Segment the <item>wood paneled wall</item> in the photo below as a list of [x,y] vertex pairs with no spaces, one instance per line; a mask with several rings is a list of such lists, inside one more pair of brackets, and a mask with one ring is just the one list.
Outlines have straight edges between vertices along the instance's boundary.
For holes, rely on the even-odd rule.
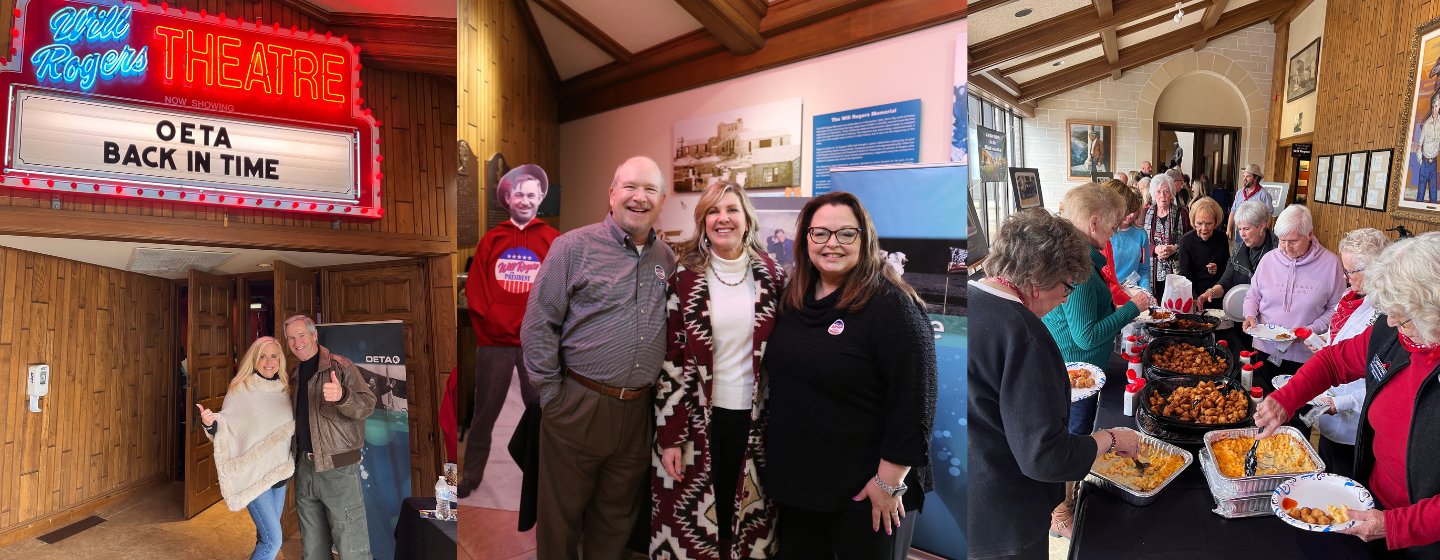
[[[481,205],[480,220],[484,220],[483,204],[493,194],[484,187],[484,162],[496,153],[502,153],[510,166],[538,164],[554,182],[559,176],[559,128],[557,94],[559,83],[542,42],[527,22],[528,9],[523,0],[459,0],[459,61],[458,82],[460,138],[468,142],[478,163],[470,172],[478,176],[478,198]],[[473,254],[475,247],[460,247],[459,266]],[[543,219],[558,228],[559,216]],[[489,225],[481,223],[482,235]]]
[[[432,242],[425,245],[413,244],[429,254],[449,253],[442,248],[446,240],[453,246],[455,215],[455,192],[456,84],[451,76],[366,68],[362,72],[361,97],[382,123],[382,164],[385,217],[379,220],[340,220],[339,231],[401,236]],[[256,225],[331,230],[335,224],[329,219],[314,220],[305,214],[60,194],[61,211],[51,210],[53,193],[0,188],[0,216],[11,208],[37,209],[56,213],[51,220],[62,229],[68,216],[113,215],[155,217],[146,223],[155,229],[175,225]],[[324,25],[304,12],[276,0],[179,0],[170,3],[235,16],[325,31]],[[328,251],[375,253],[375,236],[349,235],[335,237]],[[241,228],[211,232],[213,244],[245,244],[249,235]]]
[[[1361,0],[1328,0],[1322,44],[1322,71],[1317,90],[1317,119],[1314,134],[1314,156],[1320,156],[1353,151],[1395,148],[1398,158],[1403,147],[1397,146],[1398,126],[1405,103],[1408,55],[1416,27],[1440,14],[1440,4],[1422,0],[1399,0],[1384,2]],[[1383,212],[1325,204],[1312,204],[1316,235],[1326,247],[1334,249],[1345,232],[1364,227],[1384,230],[1400,224],[1417,233],[1440,229],[1435,223],[1397,219]],[[1273,110],[1279,111],[1278,101]]]
[[[89,511],[116,493],[170,477],[174,462],[176,420],[172,416],[175,370],[175,318],[171,308],[173,284],[163,279],[7,248],[0,248],[0,389],[0,497],[0,546],[34,533],[56,528],[48,524],[30,525],[73,509]],[[40,400],[41,413],[30,413],[24,390],[29,365],[49,364],[52,376],[48,395]]]

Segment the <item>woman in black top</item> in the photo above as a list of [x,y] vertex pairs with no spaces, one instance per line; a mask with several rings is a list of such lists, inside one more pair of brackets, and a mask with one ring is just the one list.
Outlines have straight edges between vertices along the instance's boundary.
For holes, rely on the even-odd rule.
[[1123,457],[1134,457],[1140,446],[1134,431],[1103,429],[1087,436],[1068,433],[1070,389],[1060,349],[1041,318],[1065,302],[1076,281],[1092,274],[1089,245],[1081,231],[1069,222],[1038,208],[1015,213],[1003,221],[985,265],[991,277],[968,286],[969,316],[984,318],[984,327],[969,334],[967,391],[969,498],[967,557],[973,560],[983,558],[1048,559],[1047,529],[1054,505],[1064,499],[1065,481],[1082,480],[1095,460],[1111,449]]
[[[1215,285],[1223,273],[1230,256],[1230,242],[1225,232],[1217,229],[1222,213],[1219,204],[1211,198],[1202,197],[1190,205],[1189,215],[1194,229],[1182,236],[1178,244],[1179,263],[1176,272],[1192,282],[1192,297],[1205,293]],[[1220,302],[1210,301],[1208,306],[1218,308]]]
[[925,493],[934,490],[929,450],[937,396],[937,374],[933,333],[917,295],[880,256],[879,241],[870,217],[852,193],[832,192],[807,202],[798,220],[794,274],[785,290],[764,362],[770,381],[768,436],[766,443],[765,489],[779,506],[778,537],[785,559],[905,559],[915,521]]

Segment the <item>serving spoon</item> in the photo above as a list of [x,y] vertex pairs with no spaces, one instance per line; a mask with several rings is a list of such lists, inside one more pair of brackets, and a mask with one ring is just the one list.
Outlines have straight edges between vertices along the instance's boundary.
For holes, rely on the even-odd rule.
[[1246,455],[1244,464],[1245,474],[1246,477],[1254,476],[1257,468],[1258,461],[1256,453],[1258,446],[1259,440],[1257,437]]

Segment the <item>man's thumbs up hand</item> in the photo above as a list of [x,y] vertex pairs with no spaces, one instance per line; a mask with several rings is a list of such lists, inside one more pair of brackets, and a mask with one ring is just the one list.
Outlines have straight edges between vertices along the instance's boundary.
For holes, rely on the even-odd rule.
[[331,370],[331,381],[323,385],[323,395],[325,400],[331,402],[336,402],[340,400],[343,395],[343,390],[335,372]]

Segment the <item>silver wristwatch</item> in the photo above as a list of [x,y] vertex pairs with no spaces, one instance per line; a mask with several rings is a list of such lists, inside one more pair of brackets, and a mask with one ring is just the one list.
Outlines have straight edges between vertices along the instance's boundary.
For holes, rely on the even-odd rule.
[[902,480],[899,488],[890,486],[882,480],[878,473],[874,477],[875,481],[880,488],[892,497],[902,497],[908,488]]

